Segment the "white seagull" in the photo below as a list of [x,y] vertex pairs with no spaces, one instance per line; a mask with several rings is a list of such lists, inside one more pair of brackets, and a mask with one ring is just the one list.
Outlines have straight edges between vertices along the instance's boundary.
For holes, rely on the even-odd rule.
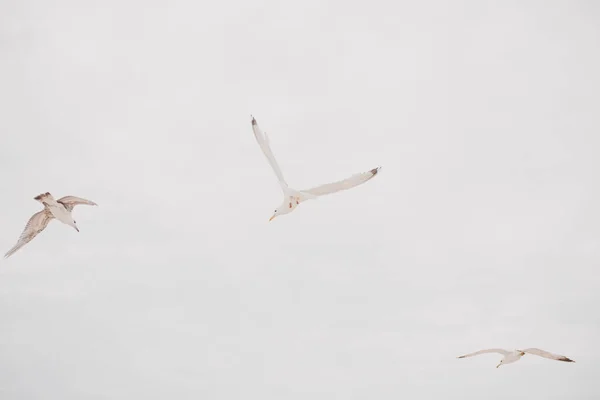
[[319,196],[325,195],[352,188],[366,182],[375,176],[378,172],[380,167],[375,168],[367,172],[359,173],[340,181],[325,184],[308,189],[299,191],[291,188],[287,185],[282,173],[269,145],[269,141],[266,132],[262,132],[253,116],[252,118],[252,126],[254,134],[258,143],[275,173],[282,189],[284,197],[282,204],[275,210],[273,215],[269,220],[273,220],[276,216],[287,214],[293,211],[301,202],[312,199],[316,199]]
[[29,220],[16,245],[6,253],[5,258],[9,257],[22,247],[29,242],[42,231],[46,228],[51,219],[55,218],[64,223],[72,227],[79,232],[76,222],[73,218],[71,212],[76,205],[83,204],[96,206],[97,204],[91,201],[73,196],[66,196],[56,201],[49,192],[34,197],[34,199],[40,202],[44,205],[44,209],[34,214]]
[[472,353],[457,357],[458,358],[464,358],[474,356],[481,354],[490,353],[498,353],[503,355],[504,357],[496,367],[497,368],[501,366],[501,365],[513,363],[520,360],[526,353],[535,355],[554,360],[566,362],[576,362],[562,355],[557,355],[540,349],[534,348],[526,348],[528,349],[520,350],[509,351],[502,349],[488,349],[482,350]]

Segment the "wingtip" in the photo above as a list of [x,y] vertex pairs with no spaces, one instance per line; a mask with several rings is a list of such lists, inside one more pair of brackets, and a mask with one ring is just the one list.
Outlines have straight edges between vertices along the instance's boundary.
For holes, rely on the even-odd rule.
[[253,125],[257,125],[256,119],[251,115],[251,124]]
[[373,175],[376,175],[379,171],[381,168],[381,166],[379,166],[375,168],[370,171]]
[[575,362],[574,360],[570,359],[567,357],[563,357],[559,359],[559,361],[570,362]]

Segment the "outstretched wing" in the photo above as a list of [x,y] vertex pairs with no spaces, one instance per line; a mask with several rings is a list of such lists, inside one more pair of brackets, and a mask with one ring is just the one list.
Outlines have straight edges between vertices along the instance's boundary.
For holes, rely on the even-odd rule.
[[537,355],[542,357],[559,361],[570,362],[574,362],[576,361],[570,359],[567,357],[561,355],[557,355],[540,349],[534,348],[523,349],[522,351],[529,354]]
[[30,218],[17,243],[17,244],[6,253],[5,258],[9,257],[22,247],[33,239],[38,234],[45,229],[51,219],[55,217],[46,209],[45,209],[35,214]]
[[66,196],[56,201],[58,202],[64,205],[64,206],[68,211],[72,211],[75,206],[80,204],[87,205],[97,206],[97,204],[89,200],[72,196]]
[[340,191],[349,189],[357,186],[366,182],[375,176],[379,172],[380,166],[367,172],[361,173],[356,174],[346,179],[339,181],[322,185],[305,190],[301,190],[301,192],[306,192],[313,195],[318,196],[326,195]]
[[255,137],[258,143],[275,173],[281,186],[284,193],[288,186],[285,180],[278,164],[275,158],[269,145],[269,141],[266,133],[262,132],[254,118],[252,118],[252,126]]
[[484,349],[486,350],[482,350],[472,353],[457,357],[458,358],[463,358],[470,357],[482,354],[491,353],[497,353],[501,354],[505,356],[509,354],[510,354],[510,352],[506,350],[502,349]]

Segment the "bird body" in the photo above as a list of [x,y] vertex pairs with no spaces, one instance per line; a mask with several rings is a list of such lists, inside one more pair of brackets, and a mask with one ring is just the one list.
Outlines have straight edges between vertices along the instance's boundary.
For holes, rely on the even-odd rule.
[[306,200],[315,199],[321,196],[352,188],[361,184],[369,180],[377,174],[380,168],[378,167],[366,172],[353,175],[343,180],[322,185],[304,190],[296,190],[289,187],[274,156],[269,144],[269,140],[267,134],[260,129],[255,119],[252,117],[252,127],[256,139],[277,177],[283,192],[283,200],[280,206],[276,208],[273,215],[269,221],[280,215],[287,214],[295,210],[298,205]]
[[54,218],[67,225],[71,226],[79,232],[79,230],[72,216],[71,211],[67,210],[64,204],[59,202],[55,200],[51,194],[48,192],[35,197],[34,199],[37,200],[43,204],[46,210],[50,212]]
[[505,355],[505,357],[500,361],[502,362],[496,366],[499,367],[500,365],[513,363],[519,361],[524,354],[525,356],[525,353],[521,351],[518,350],[514,350]]

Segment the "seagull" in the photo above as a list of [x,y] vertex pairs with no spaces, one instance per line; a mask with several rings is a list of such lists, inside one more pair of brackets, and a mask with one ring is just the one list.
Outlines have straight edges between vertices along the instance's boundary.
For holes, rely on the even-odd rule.
[[528,349],[520,350],[509,351],[502,349],[488,349],[482,350],[472,353],[457,357],[458,358],[464,358],[474,356],[481,354],[490,353],[501,353],[504,357],[496,367],[497,368],[501,366],[501,365],[513,363],[520,360],[520,358],[526,354],[526,353],[535,355],[554,360],[566,362],[576,362],[562,355],[557,355],[540,349],[534,348],[526,348]]
[[280,168],[271,150],[266,132],[262,132],[257,123],[254,117],[252,117],[252,126],[254,134],[258,143],[275,173],[283,192],[284,198],[281,205],[275,209],[273,216],[269,220],[273,220],[276,216],[287,214],[293,211],[301,202],[340,191],[349,189],[364,183],[374,177],[379,172],[380,166],[369,171],[353,175],[343,180],[321,185],[309,189],[297,191],[291,188],[287,185]]
[[6,253],[5,258],[9,257],[22,247],[29,242],[42,231],[44,230],[50,221],[54,218],[72,227],[79,232],[76,222],[73,218],[71,212],[75,206],[81,204],[97,206],[97,204],[91,201],[73,196],[66,196],[56,200],[53,197],[48,191],[33,198],[44,205],[44,209],[34,214],[27,223],[16,245]]

